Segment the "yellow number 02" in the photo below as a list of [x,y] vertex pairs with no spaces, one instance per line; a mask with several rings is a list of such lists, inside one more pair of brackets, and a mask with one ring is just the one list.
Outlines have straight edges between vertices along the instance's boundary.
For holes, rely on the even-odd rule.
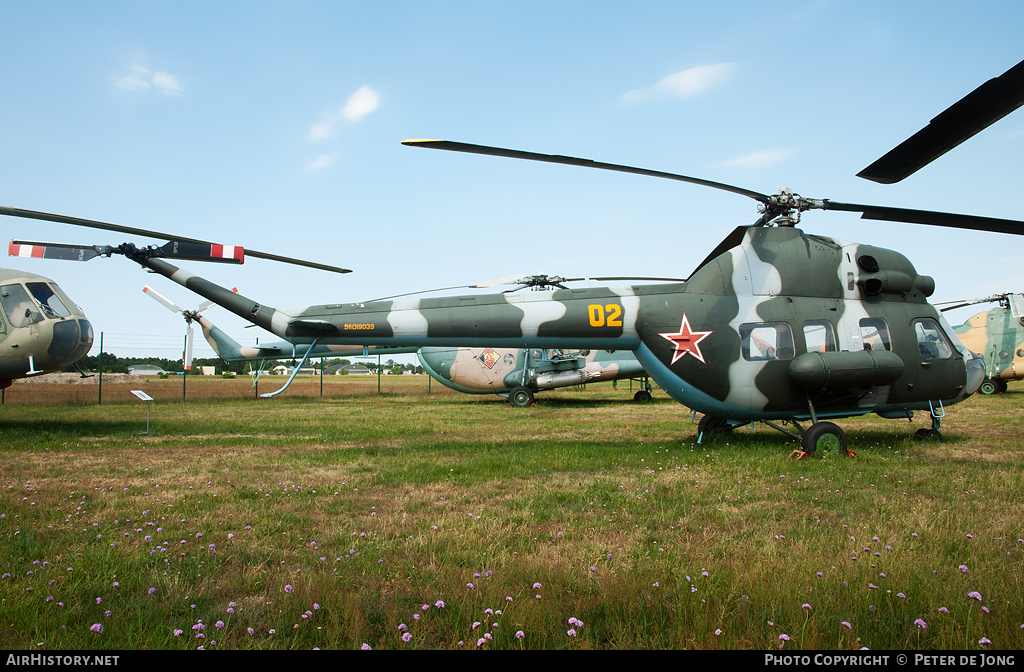
[[593,327],[600,327],[604,326],[613,327],[622,327],[621,317],[622,313],[622,307],[617,304],[609,304],[604,306],[597,304],[588,305],[589,324]]

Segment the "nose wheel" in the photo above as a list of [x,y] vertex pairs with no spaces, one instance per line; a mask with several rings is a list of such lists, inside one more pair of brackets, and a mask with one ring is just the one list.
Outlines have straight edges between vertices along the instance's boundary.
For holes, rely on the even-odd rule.
[[914,437],[915,441],[929,442],[927,441],[943,442],[943,437],[939,430],[944,413],[933,408],[931,414],[932,426],[929,428],[920,428],[915,432]]

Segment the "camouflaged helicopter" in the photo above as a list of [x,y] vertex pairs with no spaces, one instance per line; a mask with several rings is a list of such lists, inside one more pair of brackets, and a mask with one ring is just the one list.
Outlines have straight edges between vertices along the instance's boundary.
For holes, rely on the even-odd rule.
[[[0,268],[0,386],[0,390],[8,387],[17,379],[41,375],[57,371],[73,365],[87,354],[92,345],[94,336],[92,326],[82,311],[55,282],[43,276],[18,270]],[[8,252],[13,256],[20,256],[20,249],[13,247]]]
[[[279,309],[263,305],[168,263],[161,249],[121,245],[118,252],[284,339],[302,345],[570,348],[633,351],[645,371],[674,399],[703,414],[700,431],[728,430],[757,420],[801,441],[804,453],[847,453],[846,433],[827,419],[875,413],[886,418],[912,417],[912,411],[929,411],[933,426],[918,430],[919,437],[938,438],[945,405],[957,403],[974,392],[984,377],[983,361],[970,353],[928,299],[935,285],[898,252],[805,233],[795,226],[800,213],[811,208],[859,211],[866,217],[1024,234],[1024,222],[807,199],[785,192],[771,196],[724,186],[760,201],[762,214],[753,226],[737,227],[685,282],[677,283],[335,304]],[[459,148],[523,157],[518,152],[458,144]],[[21,216],[53,220],[56,216],[18,211]],[[448,142],[428,144],[452,149]]]
[[186,338],[185,369],[190,370],[193,332],[192,322],[199,323],[205,338],[220,358],[227,362],[248,362],[257,366],[252,371],[255,385],[264,372],[268,361],[291,359],[296,363],[291,376],[281,389],[261,395],[268,398],[278,395],[289,387],[297,372],[309,358],[321,357],[387,355],[415,353],[425,372],[443,385],[466,394],[494,394],[506,398],[508,404],[517,407],[533,406],[535,392],[588,383],[638,379],[642,387],[634,395],[634,401],[644,402],[652,400],[652,386],[639,363],[630,351],[591,351],[585,350],[470,347],[401,347],[334,345],[316,345],[312,347],[299,347],[288,341],[249,346],[239,344],[200,313],[214,303],[205,301],[195,310],[185,310],[146,285],[143,292],[174,312],[181,313],[188,324]]
[[1005,293],[980,299],[937,304],[948,306],[939,309],[943,312],[975,304],[994,302],[1000,306],[972,316],[961,325],[954,326],[954,330],[968,349],[982,357],[985,365],[985,377],[978,389],[978,393],[986,395],[1007,392],[1007,381],[1024,379],[1024,294]]
[[[917,439],[939,439],[944,407],[971,396],[985,377],[984,361],[970,352],[928,299],[935,284],[899,252],[807,233],[796,227],[804,211],[831,210],[861,213],[862,218],[1024,235],[1023,221],[804,198],[785,188],[773,195],[690,176],[578,158],[435,140],[409,140],[411,146],[572,165],[663,178],[722,190],[756,200],[760,216],[753,224],[734,228],[683,283],[641,285],[307,306],[280,310],[245,298],[165,261],[166,252],[127,244],[106,250],[125,256],[295,344],[317,344],[443,347],[569,348],[633,351],[645,371],[674,399],[702,414],[700,432],[731,429],[758,421],[802,442],[802,454],[848,454],[846,434],[828,419],[874,414],[887,418],[911,418],[914,411],[928,411],[932,426],[916,430]],[[925,129],[859,175],[882,182],[894,183],[1024,103],[1023,63],[970,94]],[[60,215],[0,208],[4,214],[145,234],[174,241],[173,237]],[[968,101],[981,90],[984,105]]]

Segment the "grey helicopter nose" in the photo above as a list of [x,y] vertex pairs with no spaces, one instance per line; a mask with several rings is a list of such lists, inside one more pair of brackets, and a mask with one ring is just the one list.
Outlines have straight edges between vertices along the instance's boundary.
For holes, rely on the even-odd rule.
[[458,349],[445,347],[424,347],[417,352],[417,356],[420,362],[428,372],[436,377],[451,379],[451,370]]
[[[67,359],[78,349],[80,342],[80,333],[78,320],[61,320],[53,324],[51,341],[46,354],[55,362],[61,362]],[[91,326],[90,328],[89,344],[91,347]]]
[[986,367],[983,359],[969,350],[965,351],[969,356],[965,357],[966,377],[966,385],[964,389],[964,396],[968,396],[975,393],[978,390],[986,375]]

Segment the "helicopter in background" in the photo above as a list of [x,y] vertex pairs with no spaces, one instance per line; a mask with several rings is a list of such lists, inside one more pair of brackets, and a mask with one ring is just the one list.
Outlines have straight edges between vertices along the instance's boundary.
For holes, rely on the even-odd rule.
[[1007,392],[1007,381],[1024,379],[1024,294],[1005,293],[980,299],[950,302],[954,305],[941,308],[943,312],[981,303],[999,303],[998,307],[976,314],[960,325],[954,326],[954,330],[967,348],[981,356],[985,365],[985,377],[978,389],[979,394],[988,395]]
[[[10,386],[14,379],[51,373],[73,365],[88,353],[94,341],[94,329],[80,307],[52,280],[37,274],[9,269],[0,270],[0,389]],[[243,264],[246,251],[242,247],[226,246],[179,236],[174,239],[157,233],[156,237],[172,240],[162,247],[146,246],[142,253],[156,257],[235,264]],[[81,245],[10,240],[8,256],[23,258],[38,258],[83,261],[136,251],[134,244],[127,243],[118,247]],[[251,256],[341,273],[351,272],[346,269],[249,250]],[[142,230],[89,221],[89,227],[141,235]],[[27,218],[39,213],[10,208],[0,208],[0,214]],[[69,218],[51,214],[51,221],[69,223]]]
[[[79,306],[52,280],[37,274],[11,269],[0,268],[0,376],[0,389],[9,387],[15,379],[30,377],[58,371],[73,365],[88,353],[94,341],[93,328]],[[12,245],[8,252],[13,256],[22,256],[20,247]]]

